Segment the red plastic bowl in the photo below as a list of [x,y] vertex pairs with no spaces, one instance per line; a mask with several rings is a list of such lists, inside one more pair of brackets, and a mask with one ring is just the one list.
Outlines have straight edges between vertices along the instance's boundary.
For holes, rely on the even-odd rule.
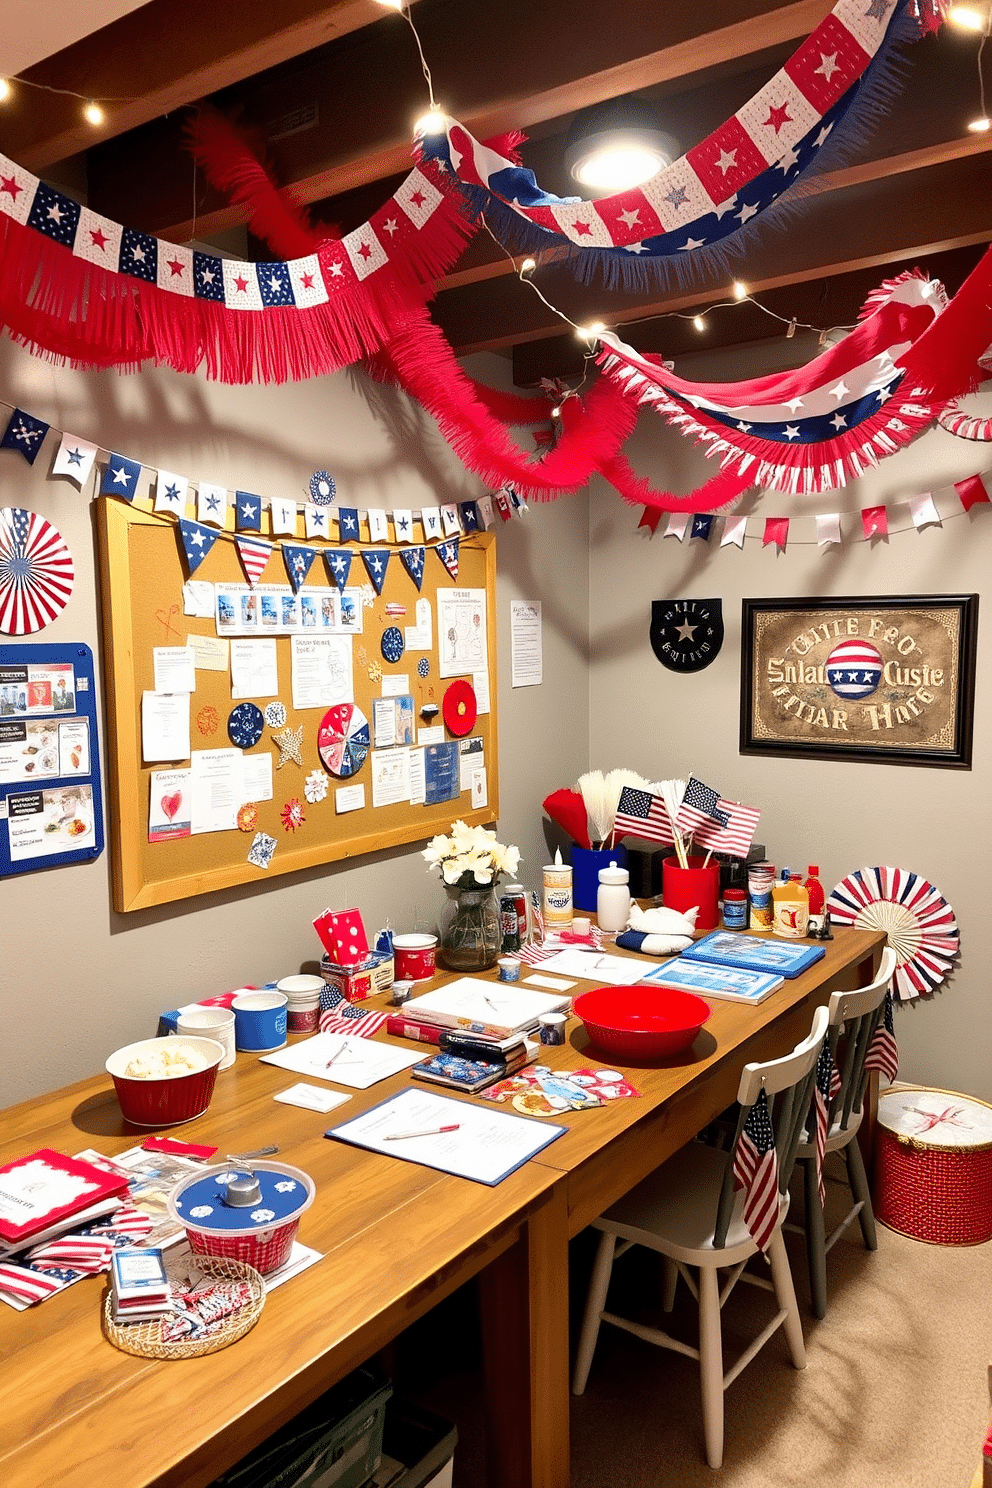
[[167,1043],[162,1039],[146,1039],[118,1049],[106,1062],[106,1069],[112,1078],[123,1117],[129,1124],[148,1127],[178,1124],[192,1120],[204,1113],[210,1104],[218,1069],[225,1052],[222,1045],[211,1039],[182,1036],[169,1038],[169,1048],[190,1048],[208,1060],[207,1067],[199,1071],[164,1079],[143,1079],[126,1076],[125,1071],[132,1058],[161,1050]]
[[643,1060],[676,1055],[690,1047],[711,1012],[709,1005],[700,997],[682,990],[636,985],[628,987],[603,986],[584,993],[575,999],[572,1010],[585,1026],[593,1044],[605,1054],[623,1059]]

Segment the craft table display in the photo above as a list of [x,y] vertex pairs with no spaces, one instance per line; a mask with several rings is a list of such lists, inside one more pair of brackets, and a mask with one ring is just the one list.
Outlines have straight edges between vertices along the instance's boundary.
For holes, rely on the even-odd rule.
[[[265,685],[259,696],[234,695],[228,647],[247,636],[236,624],[227,638],[215,612],[209,619],[184,615],[184,569],[176,524],[121,501],[106,499],[97,505],[101,555],[108,710],[108,742],[115,907],[123,912],[430,837],[459,817],[474,825],[496,821],[498,813],[495,587],[495,540],[491,534],[463,535],[457,550],[457,580],[428,546],[420,590],[394,548],[378,596],[360,557],[366,541],[354,547],[346,591],[359,632],[341,633],[338,685],[349,700],[338,706],[294,706],[292,636],[276,628],[269,642],[276,654],[278,692]],[[239,829],[189,831],[190,754],[148,764],[143,759],[142,696],[155,690],[154,650],[187,645],[187,637],[208,642],[219,652],[211,668],[198,663],[189,704],[190,751],[241,750],[247,767],[267,753],[271,756],[272,799],[250,794],[236,806]],[[231,532],[220,534],[194,577],[211,585],[239,585],[245,599],[262,606],[260,593],[244,581]],[[415,753],[426,724],[436,741],[424,742],[424,803],[412,804],[409,782],[403,792],[403,753]],[[451,726],[445,700],[455,685],[474,696],[471,738],[463,738],[462,713]],[[403,628],[416,627],[418,600],[431,606],[431,641],[427,648],[402,647]],[[319,549],[302,593],[331,601],[335,594]],[[413,699],[391,737],[376,721],[376,704],[400,703],[402,694]],[[376,758],[397,770],[398,790],[384,778],[385,804],[372,804]],[[272,552],[264,580],[293,596],[278,550]],[[474,682],[485,675],[489,711],[475,710]],[[253,848],[258,835],[276,843],[260,859]],[[456,595],[464,590],[479,597],[458,607]],[[250,638],[265,642],[268,631],[262,623]],[[297,635],[328,636],[319,621],[317,630]],[[354,786],[351,800],[335,794]]]
[[[323,1259],[269,1296],[257,1326],[234,1346],[202,1359],[172,1363],[119,1354],[100,1334],[100,1283],[89,1277],[26,1314],[0,1307],[0,1351],[18,1388],[9,1392],[0,1433],[0,1479],[6,1488],[31,1488],[56,1479],[65,1488],[87,1488],[104,1479],[124,1488],[201,1488],[466,1280],[479,1275],[485,1348],[487,1454],[492,1488],[567,1488],[569,1480],[568,1395],[568,1240],[717,1115],[733,1099],[742,1063],[786,1052],[809,1027],[813,1010],[843,978],[867,981],[885,940],[879,931],[839,928],[820,962],[754,1007],[721,1001],[690,1051],[658,1067],[622,1067],[639,1095],[595,1110],[554,1114],[568,1132],[493,1188],[322,1137],[328,1118],[272,1099],[294,1077],[245,1053],[219,1077],[210,1109],[178,1134],[231,1152],[277,1142],[281,1158],[311,1174],[316,1198],[301,1224],[300,1239],[323,1253]],[[5,1111],[0,1162],[47,1144],[67,1153],[91,1146],[111,1156],[134,1144],[105,1074]],[[542,1050],[543,1061],[560,1070],[585,1068],[593,1058],[584,1029],[571,1020],[565,1045]],[[410,1086],[405,1071],[351,1098],[330,1121],[356,1114]]]

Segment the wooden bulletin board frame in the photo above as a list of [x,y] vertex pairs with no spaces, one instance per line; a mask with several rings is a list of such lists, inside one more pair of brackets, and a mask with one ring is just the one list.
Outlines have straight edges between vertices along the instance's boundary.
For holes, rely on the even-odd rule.
[[[378,661],[384,675],[409,673],[417,726],[425,724],[418,711],[424,702],[440,703],[452,679],[439,676],[438,593],[450,588],[485,590],[491,712],[479,716],[470,736],[482,738],[488,786],[488,806],[472,811],[469,792],[439,804],[372,807],[370,761],[348,780],[329,776],[327,798],[313,805],[305,801],[304,782],[309,771],[322,768],[315,741],[323,710],[293,711],[289,637],[277,639],[280,698],[287,706],[287,727],[304,726],[303,769],[291,762],[275,769],[278,753],[268,726],[255,750],[273,750],[273,800],[259,803],[257,828],[279,841],[268,870],[246,861],[254,832],[212,832],[152,843],[147,840],[151,772],[182,767],[188,761],[145,765],[142,760],[141,693],[154,688],[153,647],[184,644],[188,634],[216,635],[214,622],[183,615],[182,587],[186,574],[176,522],[109,497],[96,504],[102,583],[103,633],[107,705],[108,777],[115,908],[122,913],[245,884],[431,837],[460,817],[471,824],[494,823],[498,815],[496,669],[495,537],[485,532],[461,537],[457,580],[451,579],[436,554],[428,550],[420,595],[394,548],[382,594],[364,613],[364,632],[353,639],[354,699],[372,724],[372,699],[381,696],[381,683],[370,680],[368,668]],[[197,671],[197,692],[191,700],[191,748],[229,748],[225,724],[232,707],[230,672]],[[413,625],[416,599],[429,598],[433,614],[432,651],[407,651],[394,667],[381,657],[380,640],[385,625]],[[231,532],[221,534],[195,575],[209,582],[245,583]],[[367,805],[341,816],[335,813],[335,787],[364,783]],[[307,821],[296,833],[285,830],[279,815],[284,801],[294,797],[302,801]],[[213,737],[201,737],[194,720],[200,708],[214,705],[220,720]],[[280,552],[274,550],[262,582],[286,582]],[[367,581],[358,545],[352,544],[353,561],[349,587]],[[329,586],[326,568],[318,554],[307,583]],[[384,618],[387,601],[407,605],[407,618]],[[424,655],[430,663],[428,679],[418,677],[417,662]]]

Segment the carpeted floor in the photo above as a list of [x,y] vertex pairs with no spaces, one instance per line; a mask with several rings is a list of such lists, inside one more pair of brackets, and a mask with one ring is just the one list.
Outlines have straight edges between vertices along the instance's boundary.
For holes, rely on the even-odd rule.
[[[992,1246],[937,1248],[879,1228],[879,1251],[865,1252],[856,1222],[828,1256],[828,1316],[820,1322],[810,1316],[802,1236],[787,1236],[807,1344],[808,1366],[803,1372],[792,1369],[780,1330],[726,1393],[726,1448],[724,1465],[717,1476],[703,1458],[698,1368],[694,1361],[603,1326],[585,1395],[571,1398],[572,1488],[702,1488],[719,1480],[722,1488],[788,1488],[822,1484],[834,1488],[969,1488],[989,1419],[988,1369],[992,1352]],[[420,1401],[457,1422],[460,1440],[455,1456],[454,1488],[480,1488],[484,1481],[480,1371],[476,1368],[453,1376],[441,1364],[432,1381],[421,1375]],[[657,1258],[635,1250],[616,1264],[609,1305],[650,1322],[661,1320]],[[738,1286],[723,1315],[725,1363],[735,1358],[750,1321],[768,1318],[772,1297],[756,1288]],[[596,1238],[588,1230],[573,1242],[571,1260],[573,1353]],[[694,1342],[695,1305],[681,1284],[670,1329]],[[828,1217],[844,1196],[839,1182],[828,1189]]]

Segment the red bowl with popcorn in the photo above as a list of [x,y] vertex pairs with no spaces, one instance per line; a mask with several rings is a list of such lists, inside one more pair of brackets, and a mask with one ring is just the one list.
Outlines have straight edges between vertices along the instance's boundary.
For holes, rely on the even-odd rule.
[[171,1036],[141,1040],[115,1051],[106,1061],[106,1068],[112,1079],[124,1119],[132,1125],[151,1127],[181,1124],[195,1119],[206,1111],[211,1101],[218,1068],[225,1055],[224,1047],[214,1039],[183,1036]]
[[316,1187],[309,1175],[295,1167],[266,1159],[264,1163],[216,1165],[180,1182],[167,1198],[170,1216],[184,1226],[191,1250],[200,1253],[245,1262],[264,1275],[277,1269],[289,1259],[301,1216],[313,1202]]

